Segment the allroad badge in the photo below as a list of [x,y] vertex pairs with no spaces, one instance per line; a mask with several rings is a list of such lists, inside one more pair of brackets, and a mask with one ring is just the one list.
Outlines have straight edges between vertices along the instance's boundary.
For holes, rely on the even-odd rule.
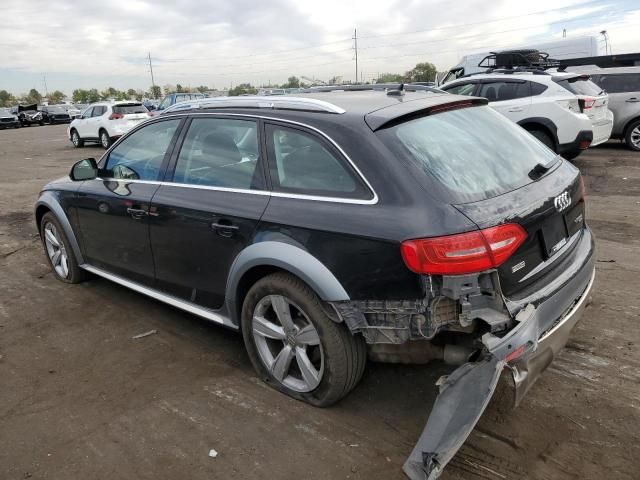
[[571,198],[568,191],[566,191],[554,198],[554,205],[558,212],[561,212],[570,206],[572,202]]

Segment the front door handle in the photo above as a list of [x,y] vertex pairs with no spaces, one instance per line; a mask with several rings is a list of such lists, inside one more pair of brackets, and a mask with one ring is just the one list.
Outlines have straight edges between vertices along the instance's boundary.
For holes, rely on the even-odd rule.
[[149,215],[148,211],[141,209],[131,208],[127,208],[127,213],[131,215],[132,218],[136,219],[140,219],[144,217]]
[[217,234],[224,237],[229,237],[233,236],[235,232],[239,230],[239,227],[230,223],[231,222],[220,221],[226,223],[211,223],[211,228],[216,231]]
[[632,97],[626,100],[627,103],[635,103],[640,102],[640,98],[639,100],[637,97]]
[[508,112],[522,112],[523,110],[523,108],[519,107],[515,107],[513,108],[508,110]]

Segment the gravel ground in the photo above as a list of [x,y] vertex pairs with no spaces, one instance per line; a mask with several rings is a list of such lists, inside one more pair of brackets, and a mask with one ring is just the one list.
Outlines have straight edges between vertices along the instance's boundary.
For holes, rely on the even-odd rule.
[[[402,479],[401,466],[422,430],[436,394],[435,380],[448,369],[370,364],[361,384],[350,396],[334,407],[319,410],[288,398],[266,387],[254,374],[239,335],[96,277],[81,285],[66,285],[55,280],[47,265],[32,217],[32,205],[43,183],[67,173],[73,161],[89,156],[99,157],[103,151],[95,146],[75,151],[64,135],[66,126],[46,126],[0,131],[0,479],[213,479],[336,479]],[[598,240],[596,283],[591,304],[562,355],[544,374],[518,409],[504,416],[493,403],[441,478],[446,479],[637,479],[640,468],[640,294],[640,156],[616,142],[589,150],[575,161],[585,176],[588,220]],[[134,335],[156,329],[158,333],[135,340]],[[210,448],[219,452],[216,458],[209,457]]]

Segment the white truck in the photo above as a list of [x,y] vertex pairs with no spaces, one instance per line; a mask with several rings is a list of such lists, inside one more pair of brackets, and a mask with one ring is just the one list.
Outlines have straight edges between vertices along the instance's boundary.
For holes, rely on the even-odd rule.
[[456,66],[449,69],[439,82],[440,85],[466,75],[480,72],[484,72],[487,68],[477,66],[486,56],[499,51],[519,49],[535,49],[549,54],[549,58],[559,60],[606,55],[603,44],[599,41],[598,37],[592,36],[581,36],[583,37],[565,38],[560,40],[533,45],[497,49],[490,52],[473,53],[463,56]]

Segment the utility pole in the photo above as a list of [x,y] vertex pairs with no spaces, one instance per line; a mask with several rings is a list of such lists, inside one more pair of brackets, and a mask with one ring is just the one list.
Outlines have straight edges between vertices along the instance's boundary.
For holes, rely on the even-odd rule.
[[353,38],[354,42],[355,58],[355,82],[357,85],[358,81],[358,54],[357,35],[357,31],[354,27],[354,34]]
[[151,77],[152,83],[152,87],[153,91],[154,99],[157,99],[155,87],[154,74],[153,76],[152,62],[150,52],[148,52],[148,59],[150,70]]
[[566,29],[563,29],[562,37],[565,38],[566,38],[566,33],[567,33]]
[[45,90],[45,97],[48,97],[48,91],[46,79],[46,74],[43,74],[43,79]]

